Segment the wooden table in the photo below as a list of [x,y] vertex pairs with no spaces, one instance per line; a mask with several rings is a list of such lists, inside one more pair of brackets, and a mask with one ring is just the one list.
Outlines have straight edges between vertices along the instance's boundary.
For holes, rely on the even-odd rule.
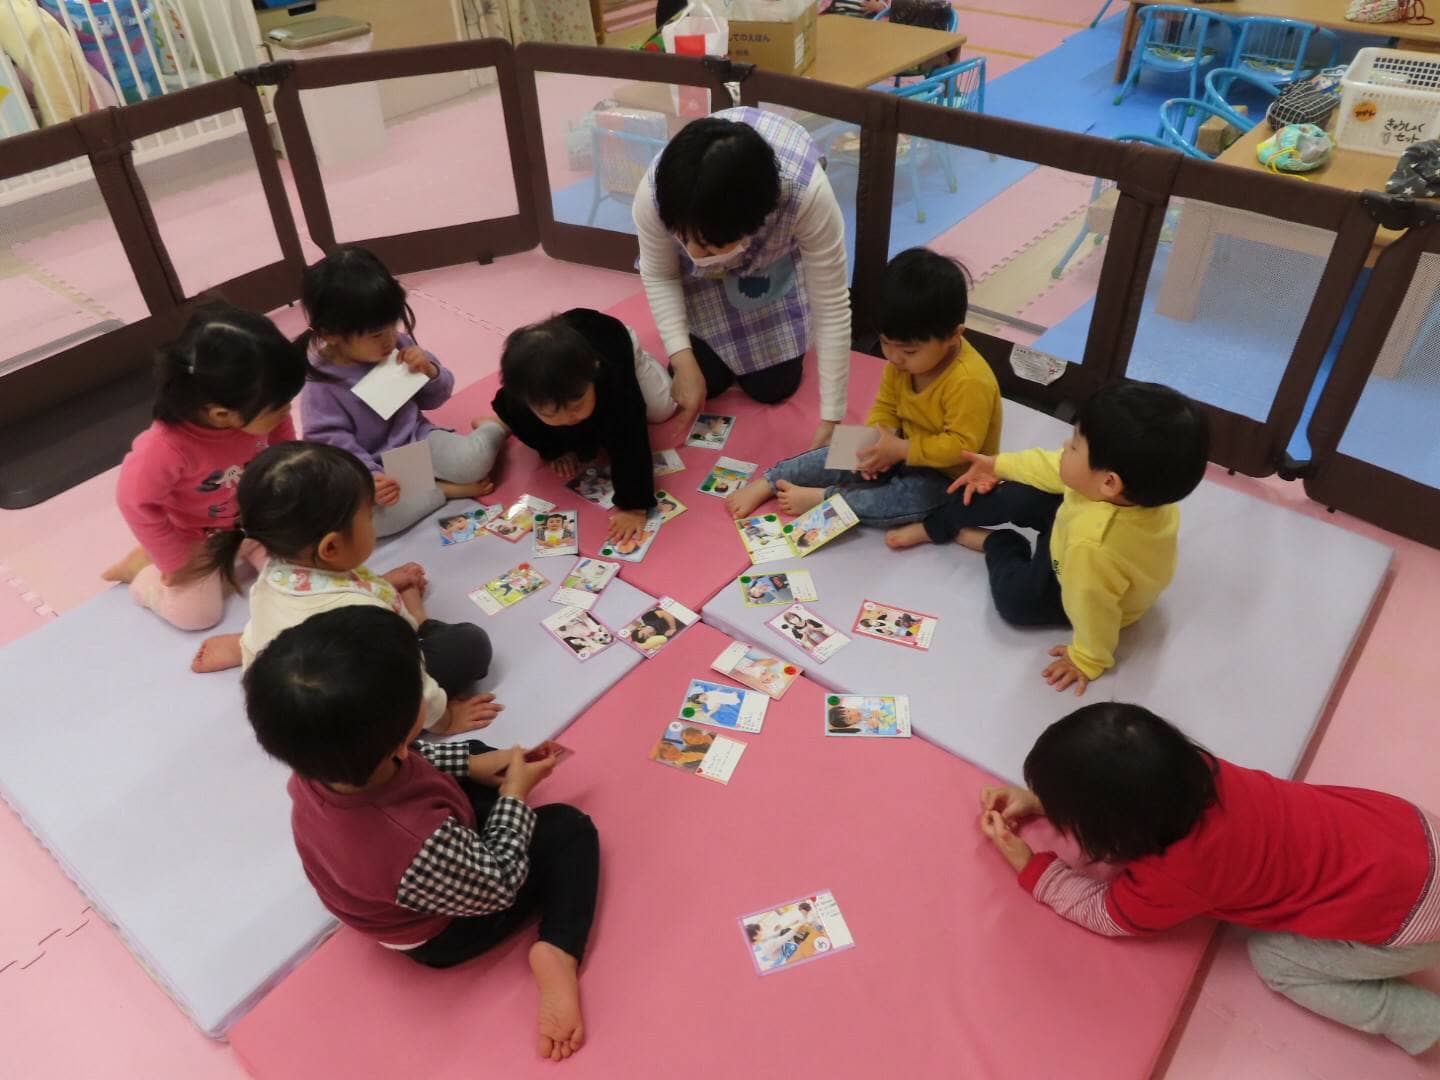
[[[1394,34],[1398,36],[1397,47],[1425,51],[1440,51],[1440,21],[1433,25],[1396,24],[1361,24],[1344,19],[1348,0],[1234,0],[1230,2],[1199,4],[1189,0],[1164,0],[1168,4],[1197,8],[1206,12],[1232,17],[1261,16],[1293,19],[1344,32],[1379,35]],[[1113,80],[1121,83],[1127,73],[1140,20],[1138,11],[1150,0],[1130,0],[1126,12],[1121,44]]]

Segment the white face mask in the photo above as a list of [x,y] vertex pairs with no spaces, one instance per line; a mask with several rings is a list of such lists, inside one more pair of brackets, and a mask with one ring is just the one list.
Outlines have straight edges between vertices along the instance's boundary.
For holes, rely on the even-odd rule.
[[698,269],[718,269],[730,267],[738,263],[748,251],[749,240],[741,240],[731,251],[705,256],[697,257],[687,252],[694,267]]

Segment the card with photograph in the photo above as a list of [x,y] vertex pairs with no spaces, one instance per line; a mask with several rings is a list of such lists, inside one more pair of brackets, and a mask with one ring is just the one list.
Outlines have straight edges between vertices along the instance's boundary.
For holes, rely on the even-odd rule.
[[801,649],[819,662],[823,662],[850,642],[848,637],[816,616],[801,605],[795,604],[765,624],[797,645]]
[[672,598],[662,597],[656,605],[642,612],[623,626],[618,632],[622,640],[648,658],[657,654],[684,629],[699,620],[699,616]]
[[907,738],[911,736],[909,698],[904,695],[866,695],[845,694],[827,696],[825,703],[824,726],[826,735],[895,738]]
[[684,721],[748,732],[761,732],[769,699],[765,694],[703,679],[692,679],[679,710],[679,718]]
[[528,563],[521,563],[469,593],[469,599],[489,615],[495,615],[548,585],[548,580]]
[[736,641],[726,648],[711,665],[713,669],[744,685],[761,692],[778,701],[803,672],[799,666],[774,656],[756,647]]
[[615,638],[612,631],[583,608],[577,606],[564,608],[541,620],[541,625],[568,649],[579,660],[586,661],[614,644]]
[[735,423],[735,417],[715,414],[702,413],[697,416],[684,445],[717,450],[722,449],[727,442]]
[[795,556],[804,556],[812,553],[857,524],[858,519],[840,493],[826,499],[809,511],[783,527],[783,531]]
[[580,497],[605,509],[613,508],[614,489],[609,467],[602,465],[589,465],[581,469],[579,473],[566,483],[566,487]]
[[662,522],[667,522],[687,511],[686,505],[670,492],[663,490],[658,490],[654,493],[656,501],[656,509],[660,513]]
[[441,536],[441,546],[452,546],[474,540],[483,531],[486,524],[504,512],[504,506],[497,505],[485,506],[458,514],[443,516],[437,522]]
[[605,588],[619,571],[621,564],[583,556],[575,563],[562,581],[561,586],[550,598],[554,603],[588,609],[592,608]]
[[758,974],[764,975],[794,967],[854,947],[854,938],[832,894],[824,891],[742,917],[739,921]]
[[747,607],[760,607],[812,602],[819,598],[811,574],[803,570],[792,570],[786,572],[742,575],[737,581],[744,602]]
[[783,525],[776,514],[771,513],[736,520],[735,525],[749,557],[752,565],[792,558],[794,554],[783,532]]
[[535,515],[532,542],[533,548],[532,557],[539,558],[578,554],[578,516],[575,510],[553,510]]
[[867,599],[862,604],[852,629],[854,633],[923,651],[930,648],[938,621],[936,617],[880,603]]
[[516,501],[506,508],[504,512],[486,523],[485,529],[510,542],[516,542],[527,533],[531,531],[536,514],[553,510],[556,504],[529,494],[522,494]]
[[757,464],[721,456],[700,484],[698,490],[703,493],[722,498],[738,490],[746,484],[757,469]]
[[657,477],[668,475],[684,471],[685,467],[684,463],[677,451],[673,449],[652,450],[653,475]]
[[601,556],[629,562],[639,562],[644,559],[655,539],[664,520],[658,509],[652,508],[647,514],[640,536],[614,542],[606,541],[598,551]]

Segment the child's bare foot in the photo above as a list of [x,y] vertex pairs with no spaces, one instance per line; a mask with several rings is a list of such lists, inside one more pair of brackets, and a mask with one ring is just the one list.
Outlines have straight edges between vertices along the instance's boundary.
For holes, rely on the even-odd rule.
[[146,566],[151,564],[152,560],[142,547],[137,547],[102,573],[102,580],[127,584],[133,581],[136,575]]
[[726,510],[736,519],[748,517],[773,496],[774,490],[762,474],[747,484],[741,489],[725,497]]
[[239,666],[242,661],[239,634],[222,634],[205,639],[192,660],[191,669],[197,673],[206,673],[230,669]]
[[922,523],[916,522],[888,529],[885,535],[885,541],[888,547],[895,550],[901,550],[929,542],[929,537]]
[[816,487],[800,487],[781,479],[776,485],[776,498],[782,510],[791,517],[802,515],[817,506],[824,499],[824,489]]
[[464,484],[436,480],[437,486],[447,499],[470,498],[478,498],[489,494],[495,490],[495,484],[491,479],[487,478],[474,483]]
[[961,527],[955,539],[956,543],[972,551],[983,552],[985,542],[991,533],[989,529],[974,527]]
[[538,941],[529,950],[529,963],[539,991],[538,1030],[537,1048],[539,1056],[557,1061],[567,1058],[582,1047],[584,1032],[579,997],[577,960],[566,952],[546,942]]

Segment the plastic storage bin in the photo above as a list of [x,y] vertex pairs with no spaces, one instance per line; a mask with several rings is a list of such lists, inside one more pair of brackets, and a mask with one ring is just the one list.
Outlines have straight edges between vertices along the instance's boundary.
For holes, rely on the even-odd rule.
[[[385,148],[385,131],[378,84],[373,81],[302,91],[301,102],[316,154],[323,166],[335,166],[382,154]],[[268,32],[267,38],[279,57],[299,59],[370,52],[372,37],[368,23],[336,16],[316,16],[296,19]]]
[[1440,54],[1412,52],[1381,48],[1361,48],[1342,79],[1342,95],[1334,132],[1339,147],[1396,158],[1415,142],[1440,137]]

